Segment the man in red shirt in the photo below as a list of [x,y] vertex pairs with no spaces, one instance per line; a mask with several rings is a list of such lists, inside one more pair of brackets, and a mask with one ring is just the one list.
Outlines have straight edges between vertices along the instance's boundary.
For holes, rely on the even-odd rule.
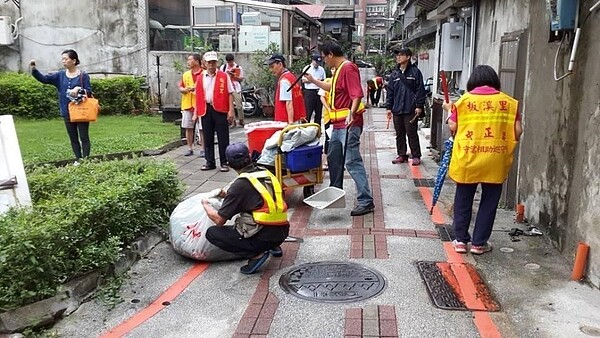
[[306,118],[306,114],[303,96],[301,87],[299,83],[292,85],[296,80],[295,76],[286,68],[285,59],[281,54],[273,54],[266,62],[272,72],[278,79],[275,92],[274,121],[286,122],[290,124]]
[[333,130],[330,140],[328,156],[330,179],[330,185],[343,189],[344,164],[355,183],[357,194],[357,207],[351,211],[351,216],[358,216],[373,212],[374,208],[373,198],[371,193],[365,168],[360,152],[360,138],[363,127],[363,114],[365,110],[361,102],[363,95],[359,70],[356,65],[346,59],[340,46],[333,42],[326,42],[322,47],[321,51],[322,57],[328,66],[335,67],[336,71],[330,83],[318,80],[307,73],[306,79],[323,89],[329,91],[330,120],[333,125]]
[[[195,94],[195,86],[197,78],[202,73],[201,62],[202,58],[201,55],[195,53],[188,56],[187,61],[188,71],[184,72],[182,79],[179,83],[179,90],[182,95],[181,102],[181,108],[182,118],[181,127],[185,129],[186,139],[189,148],[185,155],[185,156],[189,156],[193,155],[193,146],[195,122],[194,118],[196,101]],[[202,147],[202,133],[200,133],[200,144]],[[200,157],[204,156],[204,151],[200,150]]]

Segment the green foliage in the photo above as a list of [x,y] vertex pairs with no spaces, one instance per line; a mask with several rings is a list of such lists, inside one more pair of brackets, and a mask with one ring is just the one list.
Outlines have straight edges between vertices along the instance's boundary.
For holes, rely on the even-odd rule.
[[[0,74],[0,115],[9,114],[15,116],[27,118],[50,118],[59,116],[58,96],[56,88],[51,85],[45,85],[34,79],[31,75],[7,72]],[[92,79],[91,84],[94,95],[100,100],[101,108],[101,115],[119,115],[140,114],[149,112],[149,101],[146,91],[141,87],[145,82],[144,78],[125,76],[108,79]]]
[[109,79],[97,79],[90,81],[95,97],[99,99],[101,107],[100,115],[137,115],[149,112],[149,102],[147,92],[141,88],[145,83],[145,79],[140,77],[123,76]]
[[118,258],[122,247],[146,231],[148,226],[166,224],[170,213],[178,202],[183,190],[173,164],[147,160],[98,162],[84,161],[81,165],[58,168],[48,166],[36,168],[27,175],[33,204],[32,208],[12,209],[0,217],[0,310],[10,309],[53,296],[60,285],[69,279],[93,270],[106,268]]
[[11,115],[29,118],[48,118],[57,116],[59,109],[56,88],[42,84],[29,75],[17,73],[8,73],[0,73],[0,115]]
[[248,83],[252,84],[258,88],[264,88],[272,99],[274,96],[276,80],[275,76],[270,71],[268,66],[264,64],[265,60],[269,58],[273,53],[279,53],[279,47],[276,43],[271,43],[267,49],[262,51],[256,51],[252,57],[252,62],[255,66],[254,71],[249,74],[248,79]]
[[377,54],[367,58],[367,62],[371,63],[375,69],[377,76],[383,76],[388,70],[391,71],[396,65],[394,58],[388,56],[384,54]]
[[183,42],[185,51],[195,52],[202,53],[214,50],[212,45],[207,41],[201,37],[197,36],[192,36],[186,35]]
[[114,309],[119,303],[123,302],[123,298],[121,296],[119,292],[124,280],[123,276],[115,276],[110,278],[101,286],[95,292],[94,296],[98,301],[106,306],[110,310]]

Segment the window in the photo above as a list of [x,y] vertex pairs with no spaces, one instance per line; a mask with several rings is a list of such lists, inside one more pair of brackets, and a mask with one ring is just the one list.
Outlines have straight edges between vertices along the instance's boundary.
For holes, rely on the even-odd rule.
[[216,6],[212,7],[194,7],[194,26],[219,25],[233,25],[234,21],[233,12],[233,6]]
[[227,24],[225,23],[233,24],[233,7],[231,6],[216,6],[216,23],[219,24]]
[[206,25],[215,24],[215,20],[214,7],[208,8],[207,6],[206,8],[200,7],[194,7],[194,25]]

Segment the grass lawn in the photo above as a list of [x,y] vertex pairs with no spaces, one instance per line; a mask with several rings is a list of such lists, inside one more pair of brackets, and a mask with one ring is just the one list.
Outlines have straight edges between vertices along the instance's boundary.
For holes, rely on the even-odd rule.
[[[100,116],[96,122],[90,124],[91,155],[97,155],[137,150],[157,149],[169,142],[180,139],[180,129],[172,123],[161,123],[161,116]],[[25,165],[52,161],[70,159],[74,158],[67,133],[62,118],[47,120],[15,119],[15,124],[19,140],[20,148]]]

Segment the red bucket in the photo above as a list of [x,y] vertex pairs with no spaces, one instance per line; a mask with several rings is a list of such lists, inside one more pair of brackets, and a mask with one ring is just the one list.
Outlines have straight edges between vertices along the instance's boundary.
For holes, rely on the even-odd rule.
[[282,122],[266,121],[247,124],[244,126],[248,141],[248,147],[251,155],[255,151],[262,153],[263,148],[266,141],[276,132],[284,128],[288,125]]

